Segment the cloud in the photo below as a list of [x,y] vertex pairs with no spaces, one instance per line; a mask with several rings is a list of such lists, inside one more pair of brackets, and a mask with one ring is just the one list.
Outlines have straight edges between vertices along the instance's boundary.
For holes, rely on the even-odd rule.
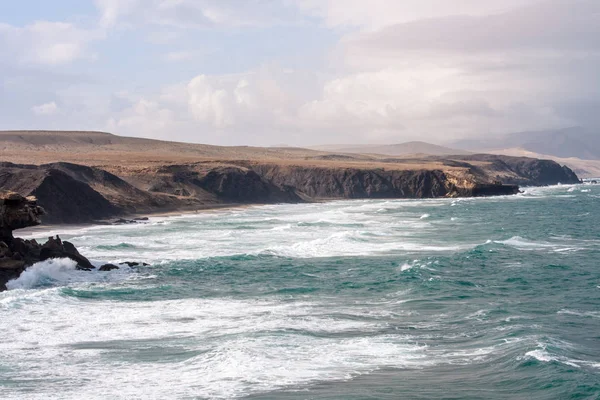
[[536,3],[540,0],[503,0],[502,2],[481,0],[401,0],[372,0],[368,1],[360,0],[295,0],[298,7],[305,12],[323,19],[329,27],[344,27],[353,26],[368,30],[376,30],[391,25],[413,21],[449,16],[461,15],[466,16],[480,16],[503,12],[515,8]]
[[164,59],[169,62],[178,62],[187,61],[191,60],[194,56],[194,52],[188,51],[174,51],[168,53],[164,55]]
[[50,116],[55,114],[59,111],[59,107],[57,106],[56,102],[52,102],[46,103],[32,107],[32,110],[36,115],[41,116]]
[[139,25],[144,24],[182,28],[250,27],[262,26],[279,23],[296,21],[300,16],[296,9],[285,2],[265,1],[210,0],[94,0],[101,15],[101,24],[106,27],[112,27],[119,23]]
[[0,24],[0,46],[6,52],[3,56],[5,61],[15,61],[21,64],[49,66],[57,66],[67,64],[79,59],[93,57],[88,48],[90,43],[103,37],[102,33],[95,31],[83,30],[70,23],[58,22],[38,21],[22,27],[17,27],[6,24]]
[[163,107],[158,103],[148,99],[142,98],[120,113],[118,118],[113,117],[109,118],[106,124],[107,131],[125,133],[129,135],[136,136],[156,138],[161,138],[165,140],[176,138],[176,134],[168,138],[164,136],[165,132],[176,130],[178,124],[174,111]]
[[192,79],[187,86],[188,103],[189,109],[196,120],[218,129],[230,127],[245,128],[260,128],[269,131],[274,127],[284,125],[294,120],[294,116],[304,100],[302,91],[297,86],[310,86],[311,82],[309,77],[301,73],[276,67],[265,67],[241,74],[216,76],[200,75]]
[[[23,114],[31,114],[31,97],[56,99],[53,121],[64,126],[113,130],[119,134],[219,144],[268,144],[285,142],[296,146],[327,142],[394,142],[417,139],[440,141],[517,131],[546,129],[577,125],[600,127],[595,110],[600,100],[597,88],[600,83],[600,3],[594,0],[508,0],[501,2],[477,0],[370,0],[293,0],[277,1],[198,0],[96,0],[98,28],[86,30],[69,23],[33,22],[22,27],[0,24],[0,44],[22,75],[4,76],[5,87],[21,96]],[[92,42],[106,38],[115,40],[102,54],[103,60],[93,72],[98,81],[65,82],[38,78],[34,83],[22,73],[26,68],[77,72],[75,60],[93,59]],[[143,67],[115,59],[138,44],[144,47]],[[318,47],[301,42],[328,36]],[[289,43],[297,54],[287,54],[278,43]],[[44,116],[44,107],[52,110],[51,103],[34,107]]]
[[449,16],[391,25],[375,32],[363,34],[354,39],[358,45],[381,51],[402,52],[408,50],[419,51],[436,50],[460,52],[489,52],[515,49],[522,50],[591,50],[600,51],[600,3],[596,0],[551,0],[498,14],[482,16]]

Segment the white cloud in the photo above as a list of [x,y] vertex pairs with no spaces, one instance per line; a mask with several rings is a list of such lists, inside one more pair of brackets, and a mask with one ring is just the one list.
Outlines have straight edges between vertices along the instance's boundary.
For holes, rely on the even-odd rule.
[[[100,13],[101,30],[83,30],[69,23],[36,22],[21,28],[0,24],[0,44],[18,64],[56,66],[91,57],[90,43],[103,37],[103,30],[116,29],[124,37],[134,30],[120,28],[139,27],[147,45],[155,45],[156,54],[163,54],[152,67],[166,77],[185,62],[185,73],[191,65],[199,65],[194,78],[168,85],[168,78],[157,83],[143,74],[128,87],[104,87],[98,83],[56,86],[39,96],[54,96],[57,102],[33,107],[39,115],[53,114],[68,123],[113,130],[118,134],[225,144],[266,144],[283,142],[303,145],[322,142],[384,142],[420,139],[439,141],[448,138],[599,123],[593,111],[600,102],[597,88],[600,83],[597,71],[600,67],[600,4],[595,0],[508,0],[503,2],[476,0],[405,0],[287,0],[283,2],[222,0],[95,0]],[[303,20],[302,30],[330,28],[342,38],[330,48],[317,48],[326,52],[324,67],[313,58],[302,64],[295,58],[272,56],[278,61],[233,74],[218,73],[218,67],[236,71],[227,50],[254,48],[243,38],[231,45],[231,35]],[[188,32],[187,28],[215,29],[207,35],[215,49],[194,48],[192,37],[200,32]],[[276,28],[284,41],[287,25]],[[322,19],[317,24],[306,15]],[[201,58],[208,63],[191,63]],[[304,72],[297,65],[309,65]]]
[[100,25],[105,28],[114,26],[122,16],[134,12],[135,8],[139,6],[143,3],[138,0],[95,0],[95,4],[100,11]]
[[113,26],[119,23],[132,24],[147,24],[180,28],[248,27],[261,26],[275,23],[290,22],[296,21],[299,16],[296,9],[286,2],[266,1],[210,0],[95,0],[95,3],[101,14],[101,24],[106,27]]
[[190,51],[174,51],[168,53],[164,55],[164,59],[169,62],[179,62],[192,60],[194,56],[194,52]]
[[302,95],[298,87],[307,84],[302,75],[279,68],[265,67],[257,70],[237,75],[210,76],[200,75],[191,80],[188,86],[188,99],[189,109],[196,120],[209,124],[215,128],[223,128],[236,126],[240,128],[274,127],[286,123],[302,103]]
[[21,64],[34,65],[55,66],[67,64],[79,59],[93,57],[88,48],[89,43],[103,37],[102,32],[83,30],[69,23],[59,22],[38,21],[22,27],[17,27],[6,24],[0,24],[0,45],[5,52],[3,56],[5,60],[15,60]]
[[50,116],[55,114],[59,111],[59,107],[57,106],[56,102],[52,102],[46,103],[32,107],[32,110],[36,115],[41,116]]
[[531,51],[548,50],[600,50],[600,3],[596,0],[550,0],[529,6],[491,15],[477,16],[449,16],[406,23],[392,24],[377,31],[360,35],[352,39],[375,51],[393,51],[400,53],[408,50],[427,51],[427,50],[460,52],[464,54],[475,51],[489,53],[500,50],[509,50],[514,49]]
[[427,19],[453,15],[463,15],[478,16],[501,12],[525,5],[534,4],[540,0],[504,0],[500,2],[492,0],[405,0],[400,1],[395,0],[294,0],[304,12],[323,18],[327,25],[331,27],[346,26],[355,26],[370,30],[374,30],[390,25],[423,19]]
[[177,128],[177,121],[174,111],[163,107],[158,103],[148,99],[142,98],[120,113],[118,118],[112,117],[108,120],[106,126],[109,131],[136,136],[159,138],[168,140],[174,137],[164,137],[166,132],[176,130]]

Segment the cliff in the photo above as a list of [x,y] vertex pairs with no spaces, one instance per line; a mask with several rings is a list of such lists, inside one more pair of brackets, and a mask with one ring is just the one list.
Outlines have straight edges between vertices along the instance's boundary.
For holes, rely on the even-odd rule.
[[531,186],[542,186],[560,184],[573,184],[580,183],[580,179],[571,169],[566,166],[562,166],[556,162],[551,160],[546,160],[524,157],[514,157],[498,155],[482,154],[464,156],[460,159],[469,162],[485,162],[485,173],[507,184],[513,184]]
[[467,155],[448,158],[434,157],[408,160],[394,159],[381,159],[376,162],[351,159],[338,160],[312,159],[283,161],[237,160],[209,161],[181,164],[130,166],[117,165],[100,168],[62,162],[39,165],[0,163],[0,188],[18,193],[22,196],[35,196],[38,202],[46,211],[45,223],[87,223],[137,213],[148,213],[207,208],[227,205],[305,202],[328,199],[411,198],[506,195],[518,193],[518,184],[529,186],[580,182],[571,170],[552,161],[487,155]]
[[14,239],[12,232],[17,229],[21,229],[41,224],[41,217],[45,212],[37,203],[36,197],[24,197],[14,192],[0,192],[0,241],[10,245]]
[[[78,270],[89,271],[94,270],[95,266],[86,258],[80,254],[72,243],[61,240],[58,236],[49,238],[43,245],[34,240],[26,240],[14,237],[13,231],[19,229],[35,226],[41,223],[40,217],[45,214],[44,209],[37,204],[37,199],[31,196],[25,197],[13,192],[0,192],[0,292],[7,289],[6,285],[9,281],[17,278],[29,267],[39,262],[59,258],[68,258],[74,262]],[[120,267],[111,264],[107,264],[100,267],[99,271],[109,271]],[[129,263],[122,264],[139,265],[139,263]]]
[[41,222],[40,217],[44,214],[44,210],[38,205],[36,199],[32,197],[26,198],[14,192],[0,192],[0,291],[5,290],[5,283],[12,279],[18,277],[25,268],[26,261],[24,259],[23,255],[15,251],[15,247],[19,247],[19,241],[13,237],[13,230],[39,225]]

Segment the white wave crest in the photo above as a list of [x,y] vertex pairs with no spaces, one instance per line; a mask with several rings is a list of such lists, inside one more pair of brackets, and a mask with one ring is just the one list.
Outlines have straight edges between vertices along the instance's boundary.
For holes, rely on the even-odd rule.
[[56,283],[59,282],[67,283],[73,280],[75,274],[77,273],[76,268],[76,262],[69,259],[52,259],[37,263],[27,269],[16,279],[8,282],[6,285],[9,290],[16,289],[29,289]]
[[600,318],[600,312],[592,311],[585,311],[587,312],[564,309],[559,311],[558,310],[557,314],[568,315],[591,318]]
[[62,259],[52,259],[36,263],[27,269],[16,279],[9,281],[6,285],[8,290],[25,289],[31,289],[52,286],[65,286],[76,283],[88,283],[124,280],[132,270],[124,265],[119,270],[110,272],[88,271],[81,271],[76,269],[76,262],[67,258]]

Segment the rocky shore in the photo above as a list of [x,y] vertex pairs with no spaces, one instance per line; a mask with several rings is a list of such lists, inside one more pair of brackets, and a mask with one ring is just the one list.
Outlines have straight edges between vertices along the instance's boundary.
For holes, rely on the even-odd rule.
[[[26,240],[14,237],[12,231],[41,224],[41,218],[45,213],[44,209],[37,204],[37,199],[31,196],[27,198],[13,192],[0,193],[0,292],[6,290],[6,282],[18,278],[27,268],[38,262],[60,258],[67,258],[75,261],[77,270],[90,271],[96,268],[86,257],[82,256],[72,243],[61,240],[59,236],[49,238],[43,245],[34,240]],[[120,268],[112,264],[106,264],[99,267],[99,271],[109,271]],[[129,265],[140,265],[137,263],[125,263]]]
[[253,204],[294,203],[339,199],[468,197],[517,194],[521,185],[532,186],[579,183],[579,179],[571,170],[552,161],[487,155],[472,155],[452,158],[433,158],[405,160],[385,159],[370,163],[303,160],[291,162],[227,161],[201,161],[196,163],[102,168],[63,162],[39,165],[31,165],[0,162],[0,190],[10,190],[25,197],[34,196],[46,212],[44,224],[77,224],[111,220],[136,215]]
[[[415,155],[397,158],[379,154],[334,153],[300,148],[252,147],[242,146],[226,147],[122,137],[100,132],[0,131],[0,147],[3,151],[0,165],[0,291],[7,281],[19,276],[26,268],[38,262],[56,258],[72,259],[80,270],[91,270],[95,268],[72,244],[57,237],[50,238],[44,243],[12,237],[14,230],[39,225],[42,217],[45,224],[83,224],[98,223],[131,224],[145,223],[138,216],[256,204],[297,203],[344,199],[414,199],[512,195],[519,192],[519,187],[580,183],[574,171],[551,160],[483,154],[462,154],[450,156]],[[97,268],[107,272],[120,266],[107,264]]]
[[[252,161],[204,162],[166,165],[150,168],[120,170],[122,177],[100,168],[62,162],[37,166],[0,162],[0,291],[6,289],[7,282],[18,277],[28,267],[38,262],[58,258],[68,258],[76,263],[77,269],[89,271],[96,268],[89,260],[80,254],[72,243],[51,236],[44,244],[13,237],[13,230],[40,225],[42,215],[45,223],[92,223],[102,220],[120,224],[143,223],[143,219],[125,217],[132,214],[201,209],[231,205],[307,202],[333,199],[474,197],[479,196],[513,195],[519,192],[519,185],[540,186],[560,183],[569,184],[581,182],[573,171],[552,161],[488,155],[469,155],[461,157],[412,160],[408,167],[399,160],[381,160],[375,165],[348,164],[344,165],[305,162],[287,163],[269,163]],[[118,269],[117,265],[107,264],[99,267],[100,272]]]

